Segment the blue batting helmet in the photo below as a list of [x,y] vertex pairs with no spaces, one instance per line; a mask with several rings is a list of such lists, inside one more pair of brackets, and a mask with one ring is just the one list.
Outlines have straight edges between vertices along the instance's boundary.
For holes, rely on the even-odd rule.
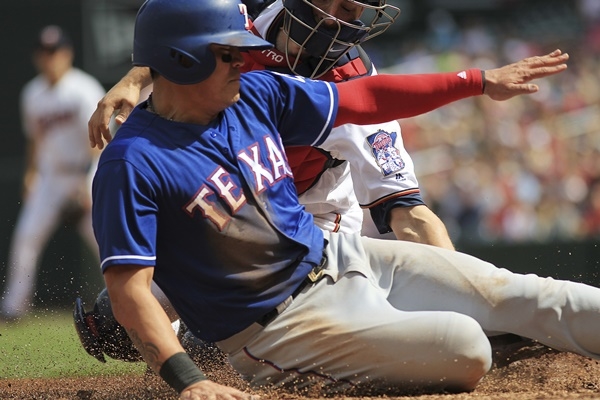
[[[204,80],[210,76],[216,67],[215,55],[209,49],[210,44],[238,47],[240,50],[269,48],[273,45],[248,32],[248,17],[245,5],[238,0],[146,0],[139,9],[136,19],[134,31],[133,65],[150,67],[168,80],[178,84],[193,84]],[[182,62],[183,57],[192,61]]]
[[132,362],[142,361],[142,356],[136,348],[125,330],[116,320],[113,313],[107,289],[105,288],[99,294],[94,305],[93,311],[86,312],[81,298],[76,298],[73,315],[76,330],[84,349],[98,360],[104,363],[106,360],[105,355],[117,360]]

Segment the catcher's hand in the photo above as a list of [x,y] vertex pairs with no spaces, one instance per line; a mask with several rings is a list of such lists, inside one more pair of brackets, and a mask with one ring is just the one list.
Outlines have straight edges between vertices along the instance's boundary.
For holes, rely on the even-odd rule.
[[118,112],[115,118],[115,122],[120,125],[127,119],[133,109],[139,101],[141,89],[151,84],[151,81],[149,69],[145,67],[134,67],[129,73],[107,92],[107,93],[99,102],[96,109],[88,122],[88,130],[90,145],[99,149],[103,149],[105,140],[107,144],[112,138],[109,126],[113,114],[118,110]]
[[535,84],[528,83],[533,80],[553,75],[563,71],[567,68],[566,61],[570,58],[567,53],[562,54],[561,50],[556,50],[546,55],[542,56],[529,57],[515,63],[498,68],[485,71],[485,87],[484,94],[488,95],[491,99],[499,101],[506,100],[518,95],[536,93],[540,88]]

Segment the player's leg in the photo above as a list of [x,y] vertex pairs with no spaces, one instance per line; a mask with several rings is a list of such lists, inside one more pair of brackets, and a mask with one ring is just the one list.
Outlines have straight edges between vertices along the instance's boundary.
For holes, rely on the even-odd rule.
[[1,312],[5,318],[17,318],[30,309],[34,293],[39,259],[50,236],[57,225],[59,218],[62,186],[42,178],[23,205],[20,211],[15,229],[12,237],[7,268],[7,278]]
[[325,385],[328,392],[347,389],[358,384],[374,385],[379,388],[419,388],[429,390],[472,390],[491,365],[491,351],[489,342],[479,324],[470,317],[455,312],[405,312],[393,307],[388,301],[386,291],[378,287],[370,272],[365,252],[360,249],[360,237],[353,234],[353,242],[348,242],[339,235],[331,235],[328,250],[327,277],[302,292],[285,311],[264,328],[256,324],[234,337],[217,344],[228,353],[233,367],[255,385],[273,384],[279,386],[305,387],[314,384]]
[[[468,255],[431,246],[412,244],[400,241],[392,243],[372,241],[365,246],[372,263],[380,286],[389,292],[388,296],[390,303],[401,310],[412,311],[438,310],[458,312],[475,318],[488,333],[511,333],[536,340],[555,349],[570,351],[600,359],[600,342],[596,339],[600,328],[600,289],[579,283],[544,278],[531,274],[516,274]],[[392,258],[386,253],[385,259],[381,254],[389,250],[390,246],[394,246],[395,254]]]
[[491,365],[491,351],[489,341],[478,324],[471,318],[457,313],[443,312],[405,312],[392,308],[382,294],[374,295],[372,283],[358,272],[349,272],[334,283],[329,276],[300,296],[291,306],[265,328],[255,332],[255,337],[240,348],[229,347],[233,342],[229,340],[217,344],[230,352],[230,361],[234,368],[256,386],[273,385],[280,387],[305,388],[311,385],[323,385],[325,392],[332,393],[361,385],[373,389],[419,389],[431,391],[448,390],[472,390]]

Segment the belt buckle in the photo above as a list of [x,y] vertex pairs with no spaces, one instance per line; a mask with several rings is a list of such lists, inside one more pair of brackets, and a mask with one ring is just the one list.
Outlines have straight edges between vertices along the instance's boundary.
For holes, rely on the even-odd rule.
[[312,283],[314,283],[321,279],[323,277],[325,265],[327,261],[327,258],[324,254],[323,257],[319,265],[315,267],[311,270],[307,276],[308,280]]
[[316,267],[311,270],[307,277],[312,283],[314,283],[321,279],[324,273],[324,270],[322,269],[318,269],[320,270],[316,271],[317,267]]

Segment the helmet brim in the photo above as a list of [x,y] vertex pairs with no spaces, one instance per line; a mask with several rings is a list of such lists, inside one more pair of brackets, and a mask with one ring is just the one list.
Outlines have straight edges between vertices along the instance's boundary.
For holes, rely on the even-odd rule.
[[260,50],[272,48],[273,44],[253,34],[249,31],[238,32],[230,32],[225,34],[215,35],[206,39],[210,42],[220,45],[236,47],[243,51],[246,50]]

